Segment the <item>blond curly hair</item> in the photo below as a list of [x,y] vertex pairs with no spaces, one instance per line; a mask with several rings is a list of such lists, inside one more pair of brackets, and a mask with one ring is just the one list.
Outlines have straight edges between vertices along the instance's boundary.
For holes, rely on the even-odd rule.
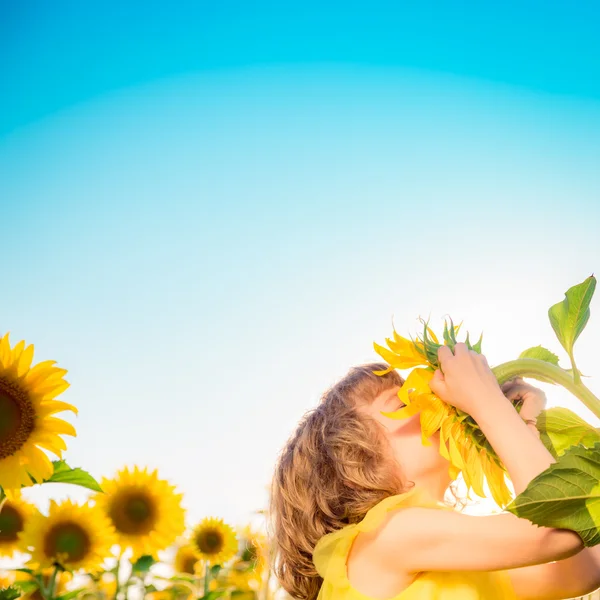
[[389,444],[378,421],[356,409],[359,405],[373,401],[380,393],[403,384],[404,380],[395,370],[383,376],[374,375],[373,371],[387,369],[386,364],[374,363],[354,367],[338,382],[323,395],[318,406],[304,415],[296,430],[285,445],[277,462],[271,487],[270,508],[270,533],[274,548],[273,570],[282,586],[291,596],[300,600],[313,600],[317,597],[322,581],[315,569],[312,558],[314,548],[321,536],[361,520],[369,509],[385,498],[405,491],[415,485],[401,480],[399,465],[392,456]]

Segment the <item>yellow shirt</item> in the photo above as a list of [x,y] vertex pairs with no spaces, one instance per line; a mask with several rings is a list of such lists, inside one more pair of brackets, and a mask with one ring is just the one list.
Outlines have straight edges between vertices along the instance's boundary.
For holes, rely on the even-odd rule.
[[[386,498],[369,510],[361,522],[346,526],[321,538],[315,547],[313,559],[317,572],[324,580],[317,600],[376,600],[354,589],[347,578],[346,562],[353,541],[359,532],[370,531],[380,526],[389,511],[406,506],[423,506],[452,510],[452,508],[433,500],[424,492],[417,488],[413,488],[408,492]],[[506,571],[472,572],[458,571],[454,572],[428,571],[419,574],[415,580],[399,594],[388,600],[516,600],[516,596]]]

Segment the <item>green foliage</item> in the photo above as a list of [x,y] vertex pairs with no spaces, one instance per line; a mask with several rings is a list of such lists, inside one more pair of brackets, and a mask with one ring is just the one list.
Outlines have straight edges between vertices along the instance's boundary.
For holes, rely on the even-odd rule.
[[582,446],[571,446],[549,468],[533,479],[524,491],[516,497],[506,510],[539,526],[569,529],[577,532],[588,547],[600,544],[600,441],[588,449]]
[[156,560],[153,556],[149,555],[141,555],[132,566],[132,572],[135,574],[140,574],[147,573],[150,569],[156,562]]
[[215,590],[209,592],[200,598],[198,599],[201,600],[216,600],[222,596],[225,595],[226,591],[224,590]]
[[537,427],[540,432],[541,440],[552,455],[557,458],[563,454],[569,447],[580,445],[589,448],[600,441],[600,430],[594,427],[569,409],[562,407],[554,407],[544,411],[538,416]]
[[72,600],[78,596],[81,592],[85,590],[85,588],[80,588],[65,593],[56,597],[55,600]]
[[51,477],[44,482],[53,482],[68,483],[76,485],[98,492],[103,492],[97,481],[87,472],[80,468],[71,468],[64,460],[56,460],[58,461],[53,461],[54,471]]
[[20,589],[22,594],[28,594],[35,591],[39,588],[39,583],[33,579],[31,580],[26,580],[18,581],[14,582],[14,586]]
[[21,591],[15,586],[10,586],[0,590],[0,600],[15,600],[21,597]]
[[592,275],[583,282],[568,289],[564,300],[550,307],[548,314],[551,324],[561,344],[571,359],[575,384],[580,382],[580,376],[575,364],[573,352],[573,346],[578,337],[585,327],[590,317],[590,311],[589,306],[596,287],[596,278]]

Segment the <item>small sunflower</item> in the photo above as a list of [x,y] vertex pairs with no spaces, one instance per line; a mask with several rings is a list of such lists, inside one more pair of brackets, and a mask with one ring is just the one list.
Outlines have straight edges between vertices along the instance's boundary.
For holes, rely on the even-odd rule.
[[67,500],[60,503],[51,500],[48,516],[40,514],[34,515],[26,524],[21,536],[32,556],[32,563],[45,567],[56,564],[73,571],[83,569],[89,572],[97,570],[110,553],[111,546],[115,543],[114,530],[109,520],[100,510],[88,504],[79,505]]
[[127,468],[120,471],[115,479],[103,479],[102,486],[104,492],[95,497],[98,506],[107,514],[114,525],[121,547],[131,547],[135,556],[153,555],[169,546],[182,534],[185,528],[185,513],[181,505],[182,495],[175,493],[175,488],[166,481],[159,479],[156,470],[150,473],[145,469],[141,470],[136,466],[132,471]]
[[[500,460],[474,419],[465,412],[446,403],[432,393],[429,384],[435,371],[439,366],[437,351],[441,345],[429,325],[421,319],[424,325],[423,337],[416,340],[403,338],[394,330],[392,339],[386,339],[389,350],[375,343],[375,351],[389,364],[390,368],[374,373],[382,375],[394,369],[405,369],[414,367],[398,392],[398,396],[405,406],[394,412],[382,414],[395,419],[403,419],[419,414],[420,418],[423,445],[431,445],[429,439],[436,431],[440,431],[440,454],[449,461],[449,476],[455,480],[462,471],[468,489],[473,489],[478,496],[485,497],[484,478],[488,484],[493,497],[498,506],[504,506],[513,500],[505,479],[506,471]],[[453,349],[457,342],[456,335],[462,324],[455,326],[450,318],[451,327],[444,323],[444,344]],[[481,353],[481,336],[477,344],[471,344],[467,333],[465,343],[469,349]]]
[[33,344],[26,347],[23,340],[11,349],[8,333],[0,338],[0,486],[6,490],[19,489],[47,479],[53,474],[53,465],[42,449],[50,451],[60,458],[66,445],[61,435],[75,436],[76,432],[72,425],[51,415],[67,410],[77,413],[76,407],[54,399],[70,386],[63,378],[67,371],[54,366],[56,361],[45,361],[31,367],[34,350]]
[[191,545],[188,544],[178,547],[174,560],[174,568],[175,572],[184,574],[193,575],[196,573],[196,569],[200,560],[198,553]]
[[198,552],[202,559],[212,564],[224,564],[237,554],[238,546],[235,530],[221,519],[209,517],[200,522],[193,531],[191,538],[192,545]]
[[[236,562],[232,568],[232,576],[238,580],[238,589],[245,589],[249,587],[252,589],[259,589],[268,559],[268,544],[266,536],[262,533],[253,529],[249,526],[245,526],[240,533],[240,550]],[[244,588],[240,585],[245,579],[246,587]]]
[[19,539],[19,535],[29,518],[38,512],[34,505],[23,500],[19,491],[7,491],[4,503],[0,509],[0,556],[12,556],[15,550],[23,550],[22,544]]

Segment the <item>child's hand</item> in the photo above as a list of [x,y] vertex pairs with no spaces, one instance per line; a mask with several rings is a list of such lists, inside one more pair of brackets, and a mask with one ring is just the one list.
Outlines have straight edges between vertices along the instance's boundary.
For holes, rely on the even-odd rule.
[[453,354],[449,347],[443,345],[438,349],[438,353],[441,369],[436,370],[429,385],[433,393],[444,401],[466,412],[474,417],[488,406],[495,405],[495,401],[506,401],[495,376],[491,370],[484,355],[468,349],[465,343],[457,343]]
[[503,384],[501,388],[506,397],[514,403],[520,400],[522,401],[522,407],[520,411],[520,415],[524,420],[531,419],[536,419],[541,412],[545,409],[547,400],[546,395],[544,391],[527,383],[521,378],[517,377]]

